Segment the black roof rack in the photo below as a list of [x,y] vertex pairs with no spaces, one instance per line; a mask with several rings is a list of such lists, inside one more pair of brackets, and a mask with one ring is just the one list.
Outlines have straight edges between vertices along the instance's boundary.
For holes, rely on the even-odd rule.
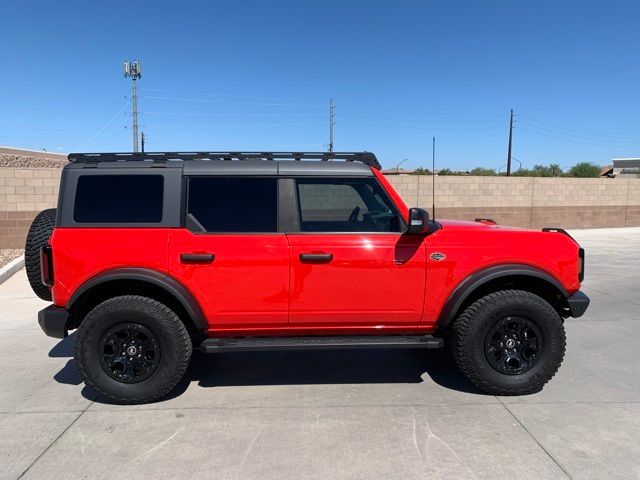
[[161,152],[117,153],[72,153],[67,156],[69,161],[75,163],[113,162],[130,161],[145,161],[162,162],[174,160],[190,161],[195,160],[229,161],[250,160],[278,160],[289,159],[297,161],[304,160],[318,160],[322,161],[339,160],[350,162],[360,162],[380,170],[381,166],[374,154],[369,152]]

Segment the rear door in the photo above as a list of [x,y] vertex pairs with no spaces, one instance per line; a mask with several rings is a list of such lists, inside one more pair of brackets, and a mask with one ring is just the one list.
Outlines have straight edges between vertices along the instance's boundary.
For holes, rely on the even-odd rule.
[[324,178],[298,178],[293,180],[297,207],[297,231],[288,233],[291,263],[291,294],[290,323],[309,326],[348,327],[414,327],[421,321],[425,284],[425,250],[422,236],[403,234],[404,222],[385,192],[373,177],[355,178],[328,177]]
[[278,233],[278,181],[274,171],[274,176],[253,177],[199,176],[186,177],[186,228],[174,230],[171,235],[169,260],[171,274],[189,288],[203,308],[211,329],[218,331],[263,327],[267,328],[286,325],[288,318],[289,284],[289,260],[287,239],[285,233]]

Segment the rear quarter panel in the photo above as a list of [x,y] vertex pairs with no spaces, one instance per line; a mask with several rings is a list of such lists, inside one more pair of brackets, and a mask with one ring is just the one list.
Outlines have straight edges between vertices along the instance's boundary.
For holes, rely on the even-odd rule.
[[101,273],[117,268],[146,268],[167,274],[168,270],[169,229],[163,228],[56,228],[50,241],[53,248],[54,282],[52,290],[54,305],[64,306],[78,287],[91,278]]

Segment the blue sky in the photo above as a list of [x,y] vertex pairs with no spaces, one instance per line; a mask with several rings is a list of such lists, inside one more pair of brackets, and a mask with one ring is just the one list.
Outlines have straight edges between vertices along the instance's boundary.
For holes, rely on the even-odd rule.
[[0,46],[0,144],[55,151],[129,151],[131,147],[130,82],[122,76],[122,60],[138,58],[143,62],[139,107],[148,150],[324,150],[328,141],[327,101],[332,96],[336,105],[335,149],[375,151],[386,168],[408,158],[403,167],[430,166],[431,136],[438,137],[438,166],[465,170],[479,165],[496,169],[505,163],[509,108],[516,110],[513,155],[525,165],[557,163],[564,167],[584,160],[604,165],[613,157],[640,156],[640,2],[634,1],[342,1],[206,2],[1,2],[3,40]]

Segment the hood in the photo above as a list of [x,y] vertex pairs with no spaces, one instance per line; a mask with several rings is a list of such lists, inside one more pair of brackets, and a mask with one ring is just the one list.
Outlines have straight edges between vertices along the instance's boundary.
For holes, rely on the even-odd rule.
[[485,230],[522,231],[531,229],[521,228],[489,223],[488,221],[469,221],[459,220],[437,219],[436,221],[442,225],[443,229],[450,230],[474,230],[472,231]]

